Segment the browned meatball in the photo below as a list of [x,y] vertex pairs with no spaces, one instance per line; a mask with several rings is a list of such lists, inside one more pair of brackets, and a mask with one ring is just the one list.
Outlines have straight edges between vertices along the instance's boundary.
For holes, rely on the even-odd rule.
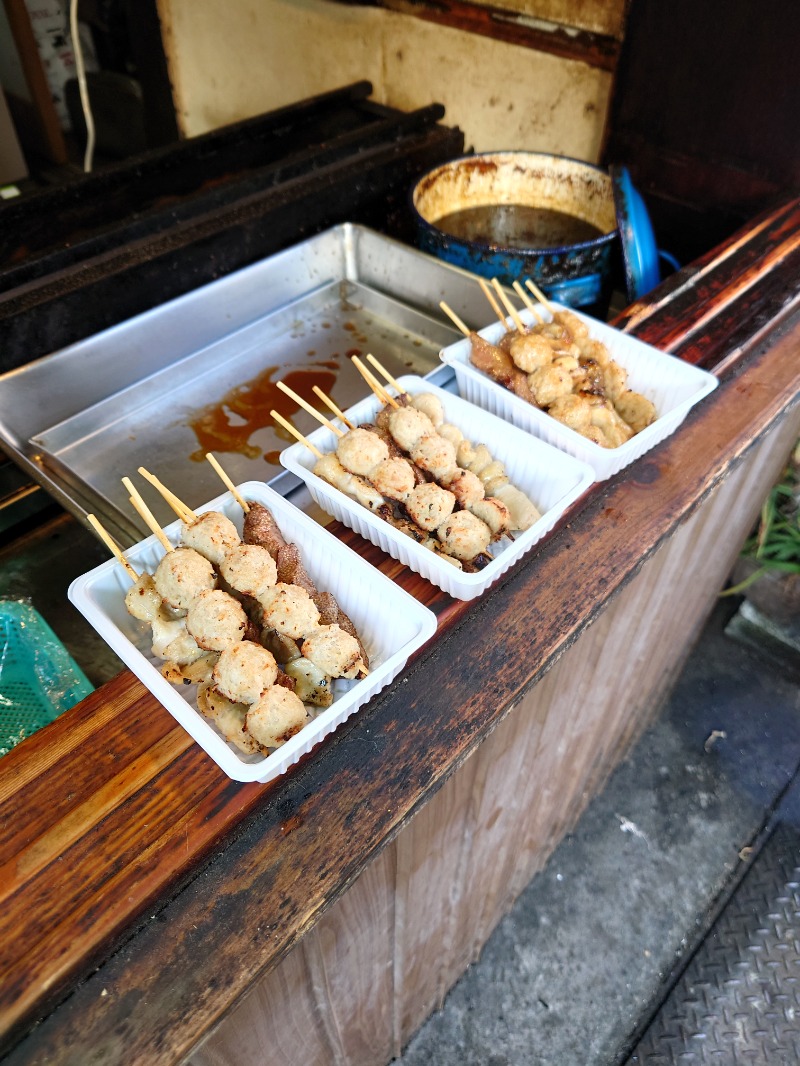
[[248,709],[245,720],[246,731],[262,748],[270,749],[279,747],[302,729],[308,718],[306,709],[298,696],[293,692],[281,686],[274,686],[262,694]]
[[164,602],[170,607],[176,610],[187,611],[196,597],[202,590],[215,588],[216,582],[216,574],[210,561],[193,549],[185,547],[179,547],[167,553],[157,566],[154,576],[155,587]]

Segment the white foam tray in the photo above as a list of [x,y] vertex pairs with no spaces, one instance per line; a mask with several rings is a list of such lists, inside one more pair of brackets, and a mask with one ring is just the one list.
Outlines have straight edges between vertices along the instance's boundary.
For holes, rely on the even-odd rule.
[[[268,506],[286,539],[297,544],[307,570],[319,589],[331,592],[355,624],[370,658],[370,670],[366,678],[358,682],[336,681],[334,702],[275,752],[267,756],[244,754],[226,741],[211,722],[196,707],[196,686],[177,688],[162,677],[158,669],[159,661],[151,653],[150,627],[134,619],[125,609],[124,596],[132,581],[114,558],[74,580],[68,591],[69,599],[131,670],[225,773],[235,780],[266,782],[278,777],[394,679],[412,654],[436,632],[436,616],[304,513],[261,482],[246,482],[237,487],[244,499]],[[154,535],[124,553],[136,570],[153,572],[165,551]],[[242,530],[242,509],[227,492],[197,510],[222,510]],[[177,521],[164,529],[171,543],[178,544],[182,524]]]
[[[478,573],[465,573],[415,541],[313,473],[316,457],[300,442],[281,453],[282,464],[303,480],[316,503],[334,517],[456,599],[470,600],[480,595],[551,530],[562,515],[596,479],[588,465],[513,427],[483,410],[419,377],[408,375],[397,382],[412,396],[425,391],[437,395],[443,404],[446,421],[456,425],[473,444],[485,443],[494,458],[502,462],[512,483],[528,495],[543,515],[529,530],[515,533],[513,542],[506,537],[492,546],[493,560]],[[356,424],[371,422],[380,406],[376,398],[370,395],[344,413]],[[323,453],[335,450],[337,437],[323,426],[307,438]]]
[[[574,309],[552,304],[559,309],[570,310],[588,325],[591,337],[604,343],[615,361],[625,368],[628,374],[628,386],[653,402],[658,413],[656,421],[617,448],[607,449],[591,441],[516,395],[474,367],[470,361],[471,341],[466,338],[442,350],[439,358],[454,369],[460,394],[473,403],[559,449],[590,464],[598,480],[607,479],[640,457],[675,431],[685,418],[689,410],[717,386],[718,380],[710,373],[663,352]],[[499,321],[479,331],[479,335],[491,343],[497,343],[506,332]],[[519,313],[526,325],[535,322],[532,313],[526,309]],[[541,307],[542,317],[551,317]]]

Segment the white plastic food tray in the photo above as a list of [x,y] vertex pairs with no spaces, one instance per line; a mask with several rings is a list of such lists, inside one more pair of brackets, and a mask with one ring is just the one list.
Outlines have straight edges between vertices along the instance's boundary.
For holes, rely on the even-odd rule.
[[[123,598],[132,581],[114,558],[72,581],[68,597],[114,651],[227,775],[236,780],[266,782],[280,775],[396,677],[411,654],[436,632],[436,616],[313,520],[263,483],[246,481],[237,488],[245,500],[261,503],[271,511],[287,541],[297,543],[304,565],[319,589],[331,592],[355,624],[370,658],[370,670],[366,678],[357,682],[336,681],[334,702],[275,752],[267,756],[246,755],[224,740],[211,721],[196,710],[196,686],[177,688],[161,677],[158,660],[151,654],[150,628],[127,613]],[[125,552],[135,570],[153,572],[165,551],[154,535]],[[242,531],[242,510],[228,492],[197,510],[222,510]],[[171,543],[178,544],[182,524],[177,521],[164,529]]]
[[[589,316],[554,303],[557,309],[569,310],[588,325],[591,337],[603,343],[608,349],[613,359],[627,371],[628,386],[652,401],[658,414],[656,421],[617,448],[607,449],[589,440],[492,380],[470,363],[471,341],[466,338],[442,350],[440,358],[454,369],[460,394],[473,403],[590,465],[599,480],[607,479],[647,452],[671,434],[681,424],[690,409],[717,386],[718,380],[711,374],[642,342]],[[479,335],[491,343],[497,343],[505,333],[503,325],[498,322],[479,331]],[[533,315],[527,309],[519,313],[526,325],[534,322]],[[543,317],[550,317],[542,308]]]
[[[586,464],[547,445],[460,398],[416,376],[403,376],[398,383],[412,396],[424,391],[435,394],[442,401],[446,421],[456,425],[473,444],[484,443],[494,458],[504,463],[510,481],[529,496],[543,516],[528,530],[515,533],[513,542],[506,537],[492,546],[493,560],[476,574],[463,572],[429,549],[417,543],[313,473],[316,458],[302,443],[295,444],[280,454],[283,465],[305,481],[312,498],[327,512],[455,598],[469,600],[480,595],[549,531],[568,508],[595,480],[592,470]],[[352,422],[359,424],[372,421],[380,406],[375,396],[369,396],[345,412]],[[323,426],[307,438],[323,453],[335,450],[337,437]]]

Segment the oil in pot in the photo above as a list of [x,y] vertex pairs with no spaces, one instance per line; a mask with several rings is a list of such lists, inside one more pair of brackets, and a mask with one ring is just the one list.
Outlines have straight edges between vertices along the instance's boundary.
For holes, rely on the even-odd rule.
[[490,204],[470,207],[450,213],[436,220],[435,227],[453,237],[489,245],[523,250],[559,248],[593,240],[603,235],[603,231],[591,223],[571,214],[556,209],[518,204]]

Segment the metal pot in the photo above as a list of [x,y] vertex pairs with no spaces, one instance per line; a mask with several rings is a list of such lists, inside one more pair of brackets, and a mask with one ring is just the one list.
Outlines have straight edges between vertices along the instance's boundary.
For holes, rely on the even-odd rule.
[[[609,301],[619,240],[611,178],[602,168],[566,157],[528,152],[496,152],[468,156],[445,163],[424,176],[412,189],[411,202],[416,219],[418,244],[424,251],[487,278],[496,277],[505,284],[529,277],[554,300],[573,306],[601,306]],[[437,226],[438,221],[455,212],[469,208],[503,204],[552,209],[592,224],[600,233],[598,237],[556,247],[512,247],[487,239],[462,238],[450,235]]]

